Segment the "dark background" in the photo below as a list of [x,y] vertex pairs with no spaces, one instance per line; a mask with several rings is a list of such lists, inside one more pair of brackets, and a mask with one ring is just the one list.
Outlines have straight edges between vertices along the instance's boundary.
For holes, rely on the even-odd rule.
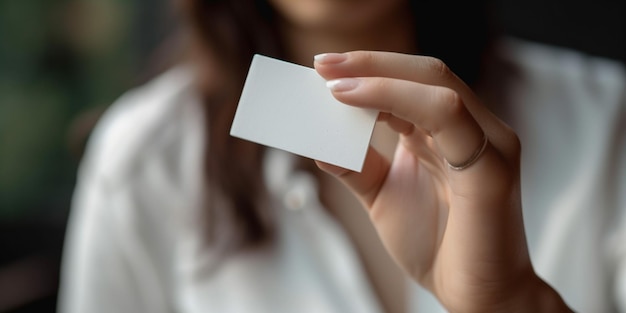
[[55,312],[59,265],[65,228],[77,167],[85,140],[101,112],[124,91],[145,81],[159,66],[162,58],[173,49],[166,40],[173,34],[175,26],[168,0],[0,0],[0,312]]
[[[160,70],[163,64],[179,47],[172,38],[176,36],[176,23],[168,0],[0,0],[0,312],[54,312],[58,285],[58,273],[66,222],[77,169],[83,146],[91,128],[103,110],[127,89],[142,83]],[[493,1],[494,15],[501,30],[514,36],[581,50],[590,54],[625,61],[625,1],[543,1],[539,0],[511,1]]]

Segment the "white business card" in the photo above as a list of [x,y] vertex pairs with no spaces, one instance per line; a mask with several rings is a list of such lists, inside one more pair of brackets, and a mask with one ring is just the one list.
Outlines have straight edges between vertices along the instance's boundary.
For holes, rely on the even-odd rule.
[[349,169],[360,172],[363,165],[378,113],[374,110],[357,108],[341,103],[333,97],[324,80],[314,69],[286,62],[260,55],[255,55],[251,64],[232,125],[230,134],[236,137]]

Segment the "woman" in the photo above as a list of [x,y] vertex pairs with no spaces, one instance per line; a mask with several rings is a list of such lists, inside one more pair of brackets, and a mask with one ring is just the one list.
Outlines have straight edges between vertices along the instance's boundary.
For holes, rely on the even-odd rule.
[[[527,249],[521,207],[520,172],[520,145],[515,133],[486,109],[472,90],[453,71],[478,87],[479,59],[484,53],[482,8],[457,8],[457,16],[448,17],[464,26],[447,35],[437,26],[447,5],[401,1],[267,1],[184,1],[180,7],[189,15],[194,40],[192,60],[121,98],[107,113],[92,137],[89,151],[82,164],[66,251],[60,310],[64,312],[410,312],[412,302],[432,313],[440,304],[451,312],[480,311],[570,312],[560,295],[536,274]],[[252,53],[260,53],[302,64],[313,64],[320,75],[327,79],[333,96],[348,105],[381,110],[380,118],[392,131],[383,144],[400,137],[391,161],[385,157],[387,144],[370,150],[362,174],[320,163],[316,164],[348,187],[365,208],[375,230],[357,222],[362,213],[349,206],[328,175],[322,175],[306,160],[229,137],[228,130]],[[437,305],[393,273],[394,267],[371,238],[375,232],[401,271],[438,299]],[[446,61],[419,56],[415,53],[434,55]],[[575,308],[590,309],[587,302]]]

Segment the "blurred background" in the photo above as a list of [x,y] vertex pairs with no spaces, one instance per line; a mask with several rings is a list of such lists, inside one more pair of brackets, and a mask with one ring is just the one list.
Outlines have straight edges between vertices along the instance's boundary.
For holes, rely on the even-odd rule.
[[[171,56],[177,53],[176,22],[170,0],[0,0],[0,313],[54,312],[58,283],[58,273],[66,222],[78,164],[90,130],[104,109],[125,91],[144,82],[165,67]],[[495,15],[504,32],[514,36],[576,48],[595,54],[624,60],[624,2],[603,0],[590,7],[588,1],[542,0],[513,1],[497,0],[494,4]],[[594,32],[589,26],[610,31]]]
[[143,82],[160,68],[162,61],[173,47],[168,41],[175,29],[169,0],[0,0],[0,312],[54,312],[59,266],[66,221],[78,163],[89,131],[103,110],[126,90]]

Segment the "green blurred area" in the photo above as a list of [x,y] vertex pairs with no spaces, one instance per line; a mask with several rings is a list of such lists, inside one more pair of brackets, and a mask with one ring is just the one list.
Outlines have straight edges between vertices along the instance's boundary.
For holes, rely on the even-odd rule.
[[167,19],[169,8],[167,1],[81,0],[0,0],[0,218],[3,222],[36,218],[64,220],[67,214],[81,150],[89,130],[99,114],[123,92],[138,83],[149,64],[150,56],[168,32],[172,21]]
[[[144,82],[164,68],[160,62],[175,45],[166,43],[174,37],[174,16],[168,0],[0,0],[0,275],[0,285],[6,288],[0,291],[0,313],[34,313],[55,311],[64,234],[78,167],[84,145],[92,129],[102,112],[125,91]],[[15,285],[15,276],[20,281]]]

